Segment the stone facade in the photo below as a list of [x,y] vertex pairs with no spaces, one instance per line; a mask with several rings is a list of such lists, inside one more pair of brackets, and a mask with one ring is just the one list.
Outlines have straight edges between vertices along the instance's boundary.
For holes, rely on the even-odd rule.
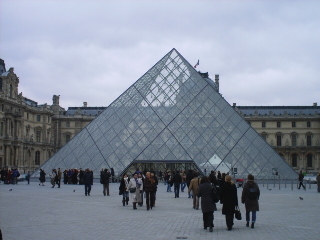
[[311,106],[246,106],[248,107],[232,105],[240,114],[286,161],[290,165],[296,170],[301,170],[305,172],[318,172],[320,168],[320,107],[315,103]]
[[[22,172],[33,171],[47,160],[105,109],[105,107],[88,107],[85,101],[82,107],[69,107],[67,111],[59,105],[60,95],[53,95],[52,101],[52,105],[40,104],[23,96],[22,93],[18,93],[19,78],[15,75],[13,67],[6,71],[4,61],[0,58],[0,167],[17,168]],[[320,109],[317,105],[301,107],[243,107],[234,105],[234,107],[239,113],[287,162],[297,170],[311,171],[319,171],[320,167]]]

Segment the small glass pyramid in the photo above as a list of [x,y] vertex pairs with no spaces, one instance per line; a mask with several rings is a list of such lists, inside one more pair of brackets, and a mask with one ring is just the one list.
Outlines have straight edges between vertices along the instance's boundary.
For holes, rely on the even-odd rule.
[[[218,92],[215,84],[211,79],[202,77],[183,57],[175,48],[168,53],[120,96],[97,117],[53,156],[40,167],[49,173],[53,168],[69,169],[90,168],[97,176],[102,168],[114,168],[116,175],[128,171],[133,164],[142,162],[149,163],[193,163],[196,168],[204,174],[204,169],[231,173],[233,168],[237,169],[237,178],[246,177],[249,173],[258,178],[268,178],[272,176],[272,170],[276,168],[281,178],[292,179],[297,177],[296,173],[227,102]],[[38,176],[38,170],[33,175]]]

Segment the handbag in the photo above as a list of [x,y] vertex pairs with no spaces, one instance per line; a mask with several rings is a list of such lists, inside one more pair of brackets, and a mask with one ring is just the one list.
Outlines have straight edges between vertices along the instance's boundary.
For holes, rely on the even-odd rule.
[[130,187],[129,192],[132,193],[136,192],[136,188],[131,188]]
[[235,213],[234,211],[235,217],[237,220],[241,220],[242,218],[241,213],[238,205],[237,207],[236,205],[235,209]]
[[220,199],[219,200],[219,196],[215,187],[213,186],[212,185],[211,196],[214,203],[218,203]]

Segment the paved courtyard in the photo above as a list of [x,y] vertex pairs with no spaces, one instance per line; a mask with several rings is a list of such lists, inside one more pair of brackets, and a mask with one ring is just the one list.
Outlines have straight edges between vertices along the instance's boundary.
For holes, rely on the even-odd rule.
[[[217,204],[218,210],[215,214],[214,222],[215,226],[213,232],[206,231],[202,227],[202,215],[201,210],[194,210],[186,192],[180,194],[180,198],[174,198],[174,193],[166,193],[166,187],[163,183],[159,184],[157,195],[156,207],[150,211],[146,211],[145,205],[133,211],[131,202],[127,207],[122,207],[121,198],[118,194],[118,183],[110,184],[111,196],[103,196],[101,183],[95,182],[92,188],[91,196],[84,196],[84,187],[79,185],[61,185],[61,189],[51,188],[48,182],[43,186],[39,186],[37,182],[31,182],[29,186],[25,182],[21,182],[17,185],[8,185],[0,184],[0,226],[4,240],[23,239],[47,240],[68,239],[123,239],[127,240],[136,239],[230,239],[244,240],[269,239],[300,239],[320,239],[320,193],[317,193],[315,184],[311,184],[311,190],[307,185],[307,191],[297,189],[295,185],[292,191],[290,184],[282,184],[280,191],[278,185],[266,184],[259,183],[261,191],[260,210],[257,214],[257,220],[255,229],[247,228],[244,220],[235,220],[234,231],[227,231],[224,217],[221,213],[221,205]],[[244,219],[244,206],[240,204],[240,208]],[[240,198],[242,189],[238,189],[238,195]]]

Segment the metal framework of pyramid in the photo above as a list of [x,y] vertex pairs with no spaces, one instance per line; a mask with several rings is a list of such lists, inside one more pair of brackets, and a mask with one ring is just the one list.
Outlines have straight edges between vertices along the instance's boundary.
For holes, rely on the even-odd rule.
[[[237,176],[246,176],[250,173],[259,178],[269,178],[272,174],[272,170],[276,169],[282,178],[292,179],[296,178],[297,174],[228,103],[218,92],[215,84],[211,79],[202,77],[184,58],[176,49],[173,49],[131,86],[80,132],[40,167],[49,173],[53,168],[69,169],[76,168],[90,168],[96,176],[102,168],[114,168],[119,175],[135,162],[192,162],[201,170],[221,170],[228,173],[233,168],[237,169]],[[38,170],[33,175],[38,176]]]

